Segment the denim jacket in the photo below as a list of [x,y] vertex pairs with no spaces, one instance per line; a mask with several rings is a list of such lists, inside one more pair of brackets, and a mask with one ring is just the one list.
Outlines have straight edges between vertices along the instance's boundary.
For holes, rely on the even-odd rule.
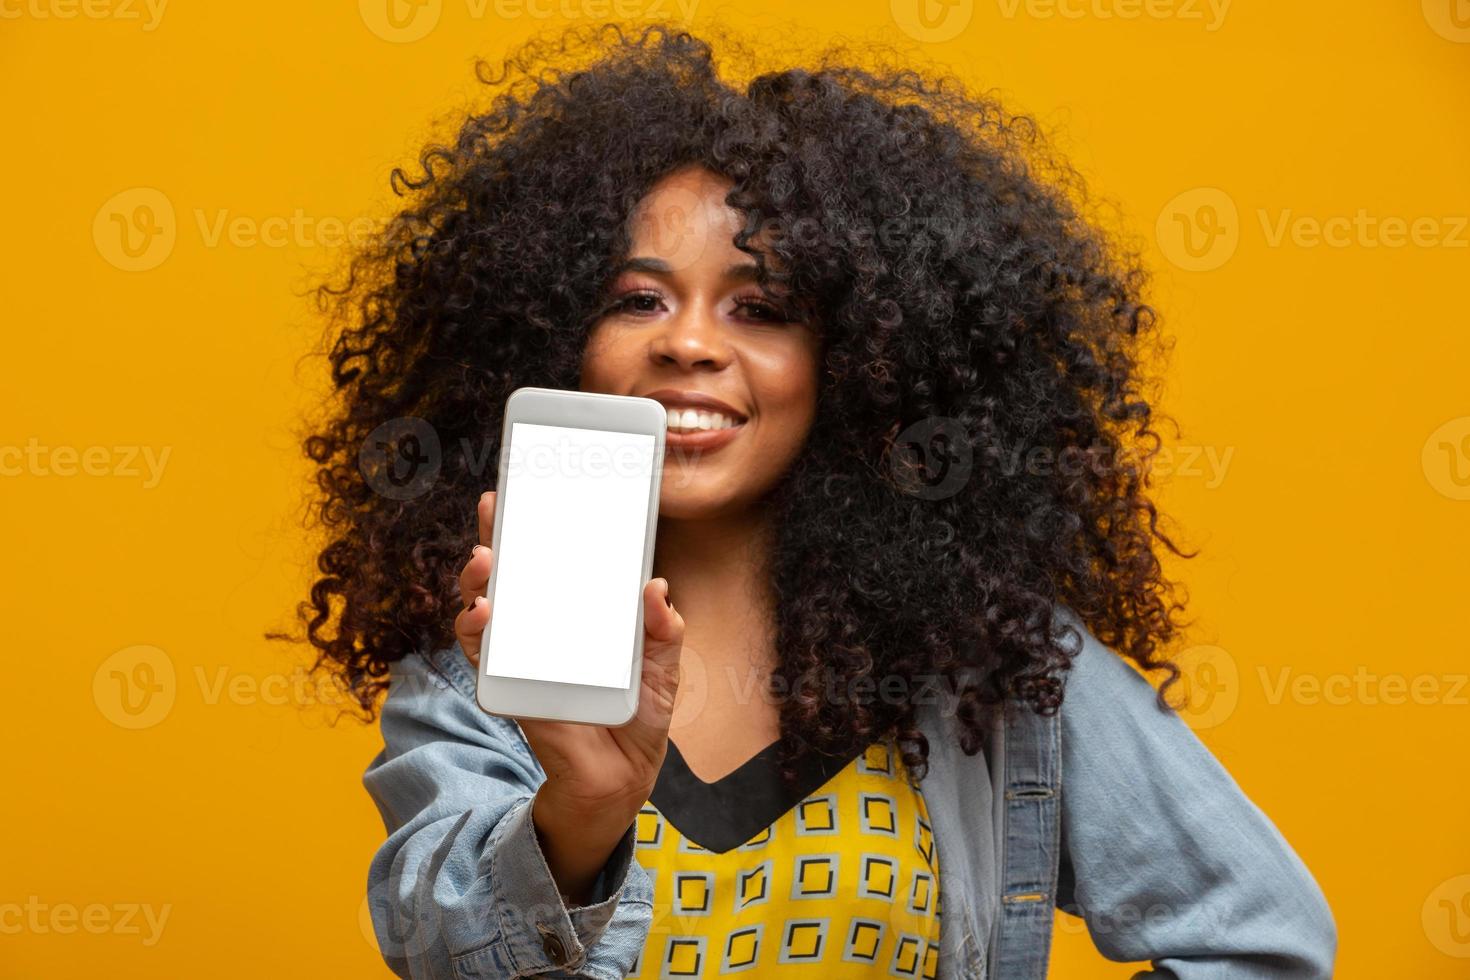
[[[917,709],[929,746],[929,770],[921,784],[939,852],[941,905],[940,980],[1046,980],[1054,907],[1083,918],[1096,948],[1110,960],[1153,964],[1137,976],[1197,980],[1275,980],[1331,978],[1337,942],[1334,918],[1318,884],[1283,836],[1176,713],[1156,707],[1154,687],[1063,608],[1061,616],[1081,637],[1060,710],[1047,718],[1016,702],[997,714],[982,752],[966,756],[958,745],[958,719],[933,700]],[[635,859],[631,825],[602,870],[586,906],[566,907],[538,845],[531,817],[532,796],[545,777],[516,721],[484,713],[475,702],[475,671],[456,647],[395,663],[380,722],[385,746],[363,776],[389,834],[371,862],[367,883],[371,916],[386,964],[404,978],[582,977],[623,980],[648,937],[667,928],[654,920],[651,880]]]

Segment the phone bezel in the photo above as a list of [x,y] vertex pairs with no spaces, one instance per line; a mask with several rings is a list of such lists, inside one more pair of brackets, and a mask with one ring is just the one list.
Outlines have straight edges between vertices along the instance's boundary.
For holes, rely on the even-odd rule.
[[[506,399],[497,471],[497,502],[491,547],[498,555],[506,497],[505,473],[513,423],[520,422],[654,435],[655,447],[648,497],[647,526],[635,626],[631,644],[630,685],[627,689],[517,678],[487,672],[490,627],[485,630],[480,641],[480,667],[477,672],[477,702],[488,713],[511,718],[529,718],[616,727],[627,724],[636,714],[641,684],[644,624],[641,590],[652,574],[667,425],[666,408],[656,400],[641,397],[523,386],[512,392]],[[486,594],[493,608],[498,562],[492,565]]]

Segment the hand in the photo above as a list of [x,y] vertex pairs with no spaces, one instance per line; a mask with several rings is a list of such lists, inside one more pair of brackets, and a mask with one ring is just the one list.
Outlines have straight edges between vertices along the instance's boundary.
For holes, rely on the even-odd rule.
[[[685,622],[668,600],[668,581],[657,577],[645,584],[642,595],[645,633],[638,708],[633,719],[618,728],[534,719],[516,719],[548,778],[537,794],[536,820],[539,827],[596,828],[622,833],[651,793],[666,753],[679,676]],[[478,670],[481,639],[492,614],[485,595],[494,558],[491,546],[497,493],[484,493],[478,504],[478,545],[460,575],[460,595],[473,601],[456,618],[455,631],[466,656]]]

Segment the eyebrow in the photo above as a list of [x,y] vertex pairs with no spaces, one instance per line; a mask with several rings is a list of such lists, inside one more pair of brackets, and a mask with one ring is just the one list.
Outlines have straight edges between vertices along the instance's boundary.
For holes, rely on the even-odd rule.
[[[630,271],[637,272],[664,274],[670,273],[672,269],[665,260],[653,257],[635,256],[624,261],[614,269],[614,276]],[[726,278],[748,281],[756,281],[757,265],[752,262],[734,263],[727,267],[724,273]]]

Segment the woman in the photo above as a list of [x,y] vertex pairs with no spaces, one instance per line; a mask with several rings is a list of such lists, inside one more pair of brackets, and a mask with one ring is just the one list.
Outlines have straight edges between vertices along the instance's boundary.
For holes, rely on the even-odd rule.
[[[1154,553],[1171,543],[1145,490],[1155,417],[1140,367],[1153,323],[1138,263],[1083,218],[1084,190],[1028,123],[949,80],[855,67],[834,52],[818,67],[721,76],[708,43],[676,31],[606,28],[529,45],[505,65],[490,112],[467,119],[454,145],[428,149],[420,178],[393,175],[415,195],[381,242],[356,257],[335,311],[345,319],[331,354],[342,410],[306,446],[320,466],[321,517],[333,531],[309,607],[311,639],[370,714],[381,691],[384,749],[364,776],[389,833],[369,872],[370,907],[386,962],[403,977],[770,975],[1044,978],[1054,905],[1084,917],[1101,952],[1179,977],[1329,977],[1337,941],[1330,910],[1300,858],[1163,700],[1179,669],[1158,652],[1177,635],[1180,604]],[[486,602],[500,405],[525,384],[660,398],[671,416],[654,577],[643,591],[646,633],[639,716],[617,729],[487,716],[474,703],[474,657],[492,612]],[[739,431],[717,451],[682,453],[677,432],[729,425]],[[1158,694],[1127,662],[1169,674]]]

